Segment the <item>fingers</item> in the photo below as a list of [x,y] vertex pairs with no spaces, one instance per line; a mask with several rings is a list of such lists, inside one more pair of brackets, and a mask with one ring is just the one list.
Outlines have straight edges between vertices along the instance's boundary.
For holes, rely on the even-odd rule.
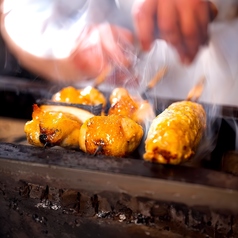
[[154,38],[154,34],[155,20],[157,1],[155,0],[138,0],[140,1],[136,1],[135,5],[133,6],[132,13],[134,21],[135,29],[137,35],[140,43],[143,50],[149,50],[152,42],[153,42]]
[[211,9],[212,6],[208,1],[198,0],[137,0],[133,9],[133,15],[135,23],[136,32],[144,50],[148,50],[154,38],[154,20],[157,15],[157,24],[159,31],[159,37],[165,40],[175,48],[179,55],[182,62],[188,64],[193,61],[201,45],[206,44],[208,40],[208,34],[207,30],[209,21],[211,21],[211,11],[213,14],[212,19],[216,13],[213,8]]
[[179,55],[183,55],[184,49],[183,40],[180,27],[180,23],[179,18],[180,18],[179,13],[177,7],[172,1],[168,0],[164,1],[165,0],[158,0],[157,13],[157,23],[159,28],[160,36],[163,39],[173,46],[177,51]]
[[165,1],[161,0],[157,0],[158,2],[157,10],[158,18],[158,26],[160,30],[160,34],[161,38],[165,40],[173,46],[177,51],[180,57],[181,61],[185,64],[190,64],[194,59],[201,45],[205,44],[208,39],[208,34],[207,29],[209,21],[208,3],[203,1],[197,0],[169,0]]
[[197,14],[198,23],[200,28],[200,34],[201,44],[207,44],[208,40],[208,26],[209,22],[213,20],[214,16],[213,13],[215,14],[211,8],[212,6],[213,8],[213,4],[209,3],[211,2],[206,2],[204,1],[199,4]]
[[[193,60],[198,51],[200,43],[200,26],[199,26],[197,18],[193,11],[186,9],[190,6],[184,6],[183,10],[179,9],[180,15],[180,26],[184,48],[184,52],[180,55],[182,63],[189,64]],[[186,14],[183,14],[183,11],[186,11]]]
[[185,54],[180,56],[183,63],[187,64],[191,63],[194,59],[201,45],[204,45],[208,40],[208,33],[207,31],[209,20],[208,3],[198,0],[193,0],[188,3],[183,5],[178,5],[178,9],[180,16],[180,26],[184,44]]

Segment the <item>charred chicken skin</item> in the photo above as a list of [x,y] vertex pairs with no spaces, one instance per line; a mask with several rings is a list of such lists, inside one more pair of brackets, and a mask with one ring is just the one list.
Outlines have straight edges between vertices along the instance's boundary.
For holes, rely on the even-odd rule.
[[45,111],[40,108],[35,104],[33,107],[32,120],[27,122],[25,125],[24,130],[25,131],[28,143],[29,143],[35,146],[46,147],[57,146],[75,148],[79,148],[78,142],[79,140],[79,132],[82,122],[78,118],[71,114],[63,112],[51,111]]
[[155,117],[154,111],[153,110],[151,106],[147,100],[139,100],[132,97],[131,96],[127,90],[123,88],[118,88],[114,89],[110,97],[110,100],[111,106],[109,110],[108,115],[121,115],[126,116],[130,118],[136,122],[142,125],[145,121]]
[[197,147],[202,137],[204,130],[206,126],[206,114],[204,108],[199,104],[194,102],[188,101],[180,101],[172,104],[164,111],[155,118],[150,126],[145,144],[145,152],[143,156],[145,160],[166,164],[178,164],[182,162],[186,161],[194,154]]
[[143,135],[143,130],[141,126],[131,119],[127,117],[120,115],[110,115],[108,116],[95,116],[89,119],[84,123],[80,129],[79,140],[80,149],[87,153],[92,154],[101,154],[109,156],[121,157],[126,156],[133,152],[139,145]]
[[90,86],[86,87],[82,89],[77,89],[73,87],[69,86],[70,87],[63,88],[63,89],[52,96],[52,100],[54,101],[61,102],[78,104],[91,105],[97,105],[102,104],[104,108],[106,105],[106,99],[102,93],[98,90],[97,89]]

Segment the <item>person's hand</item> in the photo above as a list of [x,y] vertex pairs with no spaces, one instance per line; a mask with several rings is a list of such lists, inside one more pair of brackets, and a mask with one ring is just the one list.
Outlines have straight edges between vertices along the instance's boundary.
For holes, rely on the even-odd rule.
[[89,76],[96,76],[105,68],[110,64],[120,66],[129,66],[130,62],[128,52],[133,49],[133,44],[132,46],[133,38],[132,34],[129,30],[120,27],[107,24],[98,25],[92,26],[85,30],[81,35],[78,41],[77,47],[72,55],[72,59],[76,67],[82,72]]
[[31,72],[43,78],[54,81],[66,81],[71,83],[90,78],[96,78],[104,69],[110,65],[115,66],[128,66],[130,62],[130,53],[133,48],[133,36],[130,31],[120,27],[107,24],[93,25],[87,28],[80,34],[75,46],[70,55],[64,58],[46,58],[37,56],[26,51],[16,44],[14,40],[10,37],[4,24],[4,17],[1,18],[1,33],[5,42],[12,53],[23,67],[27,69]]
[[[208,25],[216,13],[215,7],[210,2],[201,0],[135,0],[132,12],[135,24],[135,29],[143,50],[149,50],[154,39],[156,37],[163,39],[173,46],[177,51],[182,62],[188,64],[192,62],[198,51],[200,46],[206,44],[208,40],[208,30],[207,32]],[[158,32],[159,36],[155,36],[155,28],[158,27]]]

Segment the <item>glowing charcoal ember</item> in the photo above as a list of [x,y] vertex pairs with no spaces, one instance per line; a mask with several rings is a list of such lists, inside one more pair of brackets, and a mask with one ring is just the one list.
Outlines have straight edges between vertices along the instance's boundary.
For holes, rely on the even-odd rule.
[[119,115],[112,115],[108,116],[96,116],[91,118],[84,123],[80,129],[79,141],[80,149],[87,153],[92,154],[101,154],[109,156],[121,157],[126,156],[130,154],[138,147],[143,136],[143,131],[142,127],[130,118]]
[[152,123],[149,129],[147,137],[145,143],[145,152],[143,156],[145,160],[166,164],[178,164],[182,162],[186,161],[194,154],[197,147],[202,137],[204,130],[206,126],[206,115],[205,111],[201,105],[197,103],[188,101],[180,101],[172,104],[164,111],[155,118]]

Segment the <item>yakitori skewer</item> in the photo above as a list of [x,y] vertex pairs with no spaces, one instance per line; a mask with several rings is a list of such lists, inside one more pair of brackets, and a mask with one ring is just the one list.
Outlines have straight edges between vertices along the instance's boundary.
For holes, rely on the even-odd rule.
[[194,87],[190,91],[185,101],[184,100],[173,103],[155,118],[152,122],[149,129],[145,143],[145,151],[143,158],[148,161],[166,164],[177,164],[189,160],[195,152],[200,142],[206,127],[206,113],[202,105],[196,102],[201,95],[204,88],[205,77],[202,77]]

